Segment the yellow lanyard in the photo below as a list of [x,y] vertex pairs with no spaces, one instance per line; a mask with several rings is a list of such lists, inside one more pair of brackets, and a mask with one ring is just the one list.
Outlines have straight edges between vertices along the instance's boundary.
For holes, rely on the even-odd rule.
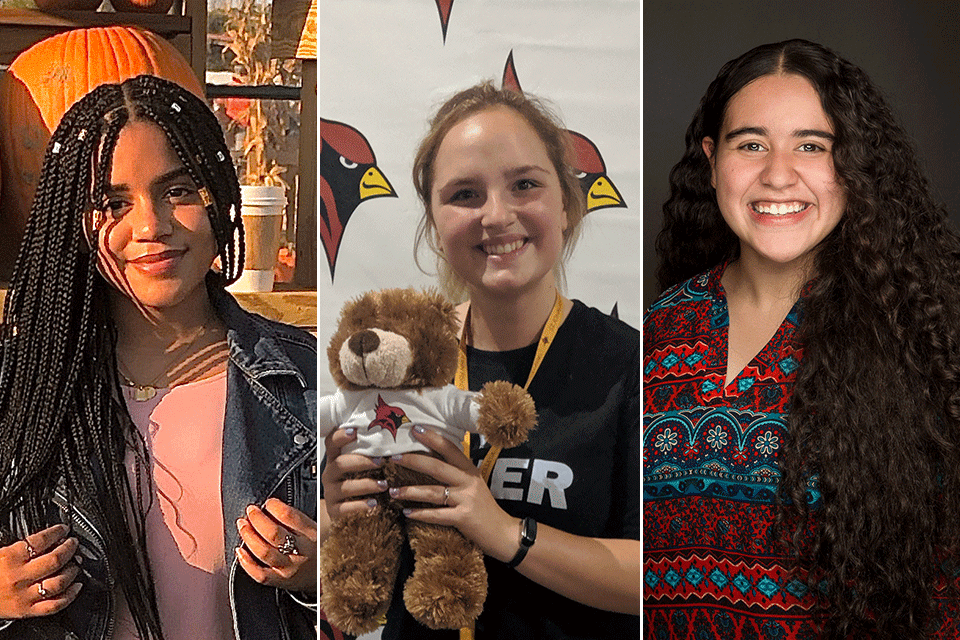
[[[523,389],[528,389],[562,322],[563,311],[565,299],[558,291],[550,314],[541,334],[532,366]],[[470,335],[470,312],[468,308],[461,337],[458,354],[458,364],[455,379],[455,384],[459,389],[469,390],[466,345]],[[494,464],[500,452],[500,447],[491,447],[480,466],[481,474],[485,482],[488,482]],[[469,457],[470,453],[470,434],[466,433],[463,444],[464,453]]]
[[[554,339],[563,319],[564,297],[557,291],[554,304],[540,337],[532,366],[523,389],[528,389],[539,367]],[[455,385],[460,389],[469,390],[466,346],[471,333],[470,324],[470,311],[468,307],[459,346],[457,369],[455,377]],[[494,465],[501,451],[501,447],[491,446],[480,466],[481,475],[485,483],[488,483]],[[460,640],[474,640],[474,631],[472,627],[460,628]],[[463,442],[463,451],[469,458],[470,454],[470,432],[465,434]]]

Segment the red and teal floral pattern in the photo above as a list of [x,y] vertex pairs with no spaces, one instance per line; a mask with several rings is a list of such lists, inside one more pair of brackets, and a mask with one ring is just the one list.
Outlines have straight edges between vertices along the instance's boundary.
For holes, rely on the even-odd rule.
[[[771,536],[777,513],[775,499],[779,477],[778,459],[787,430],[787,414],[797,368],[802,356],[796,337],[800,316],[800,302],[791,310],[771,340],[731,383],[725,386],[728,321],[726,300],[720,281],[722,266],[668,290],[650,309],[644,322],[644,603],[645,637],[660,640],[812,640],[818,637],[814,598],[803,579],[793,572],[787,545]],[[948,594],[946,577],[937,587],[934,638],[955,640],[960,637],[960,604]],[[822,504],[816,478],[809,479],[807,497],[815,515]],[[812,535],[813,521],[806,532]]]
[[[805,583],[790,572],[789,550],[770,536],[776,515],[774,502],[779,476],[777,458],[784,442],[788,405],[796,371],[802,355],[795,336],[799,318],[799,306],[792,309],[772,339],[729,385],[725,385],[728,320],[726,301],[720,282],[722,266],[669,290],[650,308],[644,323],[644,573],[646,637],[659,639],[754,638],[816,638],[812,596]],[[811,479],[809,497],[814,509],[820,504],[815,479]]]

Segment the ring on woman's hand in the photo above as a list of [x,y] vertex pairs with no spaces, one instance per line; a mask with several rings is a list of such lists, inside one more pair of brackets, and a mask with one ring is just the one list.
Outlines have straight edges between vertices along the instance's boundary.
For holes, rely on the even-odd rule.
[[36,556],[36,551],[28,541],[24,540],[26,547],[28,555],[28,559],[34,559]]
[[47,590],[43,587],[42,580],[37,586],[38,594],[39,594],[41,598],[46,598],[49,594],[48,590]]
[[450,491],[449,487],[445,487],[444,490],[444,497],[443,501],[442,506],[447,506],[449,498],[450,492]]
[[282,545],[277,548],[279,552],[285,555],[299,555],[299,552],[296,546],[296,538],[292,535],[286,534]]

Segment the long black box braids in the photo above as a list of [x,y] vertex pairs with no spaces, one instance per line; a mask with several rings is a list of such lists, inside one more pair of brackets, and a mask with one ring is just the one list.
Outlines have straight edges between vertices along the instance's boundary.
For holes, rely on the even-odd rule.
[[[90,511],[102,528],[106,551],[142,638],[163,638],[145,541],[145,511],[150,506],[151,484],[145,443],[128,415],[122,396],[116,358],[117,331],[110,311],[108,284],[98,271],[97,239],[115,144],[124,125],[131,120],[151,121],[159,126],[201,193],[218,247],[220,283],[224,286],[236,280],[242,272],[244,247],[239,182],[218,121],[204,101],[174,83],[154,76],[139,76],[119,84],[102,85],[84,96],[66,112],[47,146],[38,187],[6,299],[0,333],[0,493],[0,522],[23,522],[28,530],[2,533],[22,537],[49,525],[50,497],[61,486],[70,502]],[[129,449],[138,461],[134,482],[130,481],[123,461]]]

